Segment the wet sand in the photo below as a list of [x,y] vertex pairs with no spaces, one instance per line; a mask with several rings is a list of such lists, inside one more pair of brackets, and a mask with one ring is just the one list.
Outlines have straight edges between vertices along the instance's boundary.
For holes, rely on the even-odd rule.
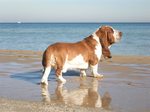
[[49,79],[49,86],[40,85],[41,73],[42,68],[41,63],[42,52],[25,51],[5,50],[0,50],[0,111],[7,112],[13,111],[16,112],[23,112],[27,110],[35,112],[39,111],[44,112],[44,111],[49,112],[84,112],[103,112],[107,111],[114,112],[149,112],[150,110],[150,73],[150,57],[146,56],[115,56],[110,60],[104,60],[100,61],[99,72],[104,75],[104,79],[99,79],[93,78],[87,69],[87,78],[79,78],[79,71],[70,71],[64,74],[64,77],[67,81],[67,83],[63,85],[56,81],[54,71],[51,72]]

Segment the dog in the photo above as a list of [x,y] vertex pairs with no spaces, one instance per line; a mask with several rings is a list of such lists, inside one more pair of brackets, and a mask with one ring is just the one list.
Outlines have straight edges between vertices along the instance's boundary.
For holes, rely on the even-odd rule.
[[69,69],[71,68],[80,69],[80,76],[86,76],[86,74],[85,70],[91,67],[91,71],[94,77],[98,77],[101,78],[104,76],[98,73],[98,63],[101,58],[102,54],[104,57],[105,58],[112,58],[110,50],[109,50],[112,45],[113,44],[120,41],[122,36],[122,32],[119,31],[110,26],[102,26],[99,28],[92,34],[80,41],[75,43],[63,43],[61,42],[50,45],[44,52],[43,54],[42,63],[44,69],[43,74],[41,81],[41,83],[48,85],[48,77],[52,67],[56,70],[55,71],[57,77],[60,82],[64,83],[67,81],[62,77],[62,73],[64,73]]

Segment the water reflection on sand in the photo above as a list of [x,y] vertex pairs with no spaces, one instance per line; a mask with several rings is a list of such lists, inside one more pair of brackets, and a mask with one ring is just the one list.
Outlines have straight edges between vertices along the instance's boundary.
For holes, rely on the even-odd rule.
[[94,78],[89,79],[91,80],[87,79],[80,79],[78,87],[74,89],[71,89],[71,90],[64,87],[65,85],[61,83],[58,82],[55,90],[55,94],[56,98],[51,98],[51,94],[49,93],[48,86],[44,84],[41,84],[41,94],[42,92],[43,101],[46,103],[57,102],[62,103],[68,105],[75,105],[93,107],[99,107],[97,108],[104,107],[102,108],[108,109],[110,108],[111,98],[110,94],[107,92],[105,92],[103,96],[100,95],[99,90],[98,91],[100,85],[98,79]]

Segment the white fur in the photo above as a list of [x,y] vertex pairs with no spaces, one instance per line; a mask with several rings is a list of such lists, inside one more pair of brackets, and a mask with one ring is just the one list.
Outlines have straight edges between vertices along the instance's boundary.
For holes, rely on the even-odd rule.
[[103,77],[103,75],[100,75],[98,72],[98,64],[97,64],[93,66],[91,64],[91,70],[94,77]]
[[88,67],[88,63],[84,61],[84,59],[82,55],[80,54],[76,56],[76,57],[69,61],[68,59],[68,55],[66,56],[66,60],[64,65],[63,68],[63,73],[67,71],[69,69],[76,69],[74,68],[79,69],[87,69]]
[[113,35],[115,39],[115,42],[119,42],[121,38],[120,39],[119,32],[120,31],[113,29],[114,33]]
[[96,34],[97,33],[93,33],[93,40],[94,38],[97,42],[96,48],[95,49],[95,53],[98,59],[100,60],[102,53],[102,48],[100,43],[99,38]]
[[85,77],[86,75],[86,74],[85,70],[81,69],[80,72],[80,76]]
[[41,83],[43,83],[47,85],[48,85],[48,77],[51,70],[51,67],[46,67],[43,75],[41,81]]
[[98,31],[96,31],[92,34],[93,38],[94,39],[99,43],[100,43],[99,38],[96,33]]
[[66,80],[61,76],[63,75],[59,75],[58,77],[58,81],[59,79],[62,83],[66,83]]
[[93,66],[91,64],[91,70],[94,76],[98,74],[97,69],[98,71],[98,64],[97,64]]

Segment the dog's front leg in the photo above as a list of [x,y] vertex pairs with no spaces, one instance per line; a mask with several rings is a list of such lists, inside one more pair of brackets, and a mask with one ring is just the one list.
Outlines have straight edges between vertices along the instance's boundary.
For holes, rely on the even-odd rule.
[[99,74],[98,71],[98,63],[95,65],[91,65],[90,68],[91,66],[91,71],[94,77],[97,78],[103,78],[103,75]]
[[84,69],[80,69],[80,76],[82,77],[86,77],[86,73]]

